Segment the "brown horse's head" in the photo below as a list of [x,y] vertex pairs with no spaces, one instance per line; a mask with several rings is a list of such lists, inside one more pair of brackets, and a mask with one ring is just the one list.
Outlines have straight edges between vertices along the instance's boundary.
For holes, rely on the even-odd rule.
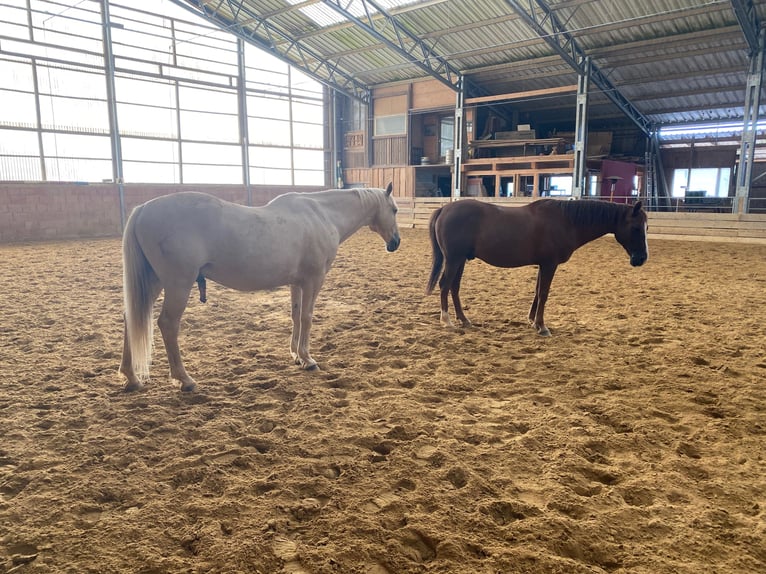
[[387,251],[391,252],[396,251],[400,244],[400,236],[396,217],[397,209],[396,203],[392,195],[392,182],[388,186],[385,190],[376,190],[378,199],[377,208],[375,212],[371,223],[370,228],[381,236],[386,242]]
[[630,257],[630,262],[632,266],[640,266],[644,264],[648,257],[647,228],[647,216],[642,207],[642,201],[637,201],[630,210],[626,210],[624,217],[620,220],[614,234],[616,239],[624,248]]

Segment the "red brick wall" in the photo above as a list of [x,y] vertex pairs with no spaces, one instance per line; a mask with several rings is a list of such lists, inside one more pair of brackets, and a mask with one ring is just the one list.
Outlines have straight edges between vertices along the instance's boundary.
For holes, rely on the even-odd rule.
[[[119,195],[118,186],[113,184],[21,183],[0,183],[0,243],[81,238],[116,237],[121,234]],[[232,202],[247,204],[247,194],[243,185],[161,185],[125,184],[124,191],[126,218],[134,207],[155,197],[186,190],[202,191]],[[263,205],[275,197],[289,191],[315,191],[323,188],[303,187],[297,189],[286,186],[251,186],[253,206]]]

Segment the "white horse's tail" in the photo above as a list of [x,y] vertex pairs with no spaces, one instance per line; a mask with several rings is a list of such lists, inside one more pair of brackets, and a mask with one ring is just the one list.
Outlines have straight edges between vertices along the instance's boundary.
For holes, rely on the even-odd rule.
[[153,283],[157,280],[153,270],[138,242],[135,232],[136,220],[141,207],[137,207],[128,219],[123,238],[123,276],[124,308],[127,342],[130,349],[133,369],[139,381],[143,382],[148,379],[153,343],[153,326],[152,315],[154,299],[153,294]]

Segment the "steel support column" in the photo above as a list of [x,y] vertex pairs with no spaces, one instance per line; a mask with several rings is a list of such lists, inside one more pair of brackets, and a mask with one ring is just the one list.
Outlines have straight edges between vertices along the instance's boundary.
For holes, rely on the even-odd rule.
[[331,103],[327,106],[329,117],[326,123],[329,127],[330,168],[329,173],[331,181],[330,187],[341,189],[345,186],[343,177],[342,160],[340,150],[344,149],[341,138],[342,132],[341,118],[339,112],[339,99],[343,97],[341,93],[331,88],[326,88],[326,97]]
[[750,69],[747,80],[745,98],[744,122],[739,157],[736,192],[732,208],[734,213],[748,212],[748,202],[751,184],[753,160],[755,148],[760,100],[760,95],[763,82],[764,44],[764,30],[760,30],[758,41],[759,45],[757,51],[750,56]]
[[453,143],[454,154],[453,161],[452,188],[451,198],[458,198],[461,196],[462,181],[462,174],[461,174],[463,154],[463,146],[465,137],[464,122],[464,102],[465,98],[464,79],[461,75],[457,81],[456,103],[454,124]]
[[672,207],[669,190],[665,174],[664,165],[662,161],[661,149],[658,131],[654,131],[651,137],[651,145],[656,177],[656,191],[658,202],[658,206],[664,206],[668,211]]
[[238,37],[237,42],[238,74],[238,83],[237,87],[238,105],[238,113],[239,135],[241,151],[242,171],[243,183],[245,187],[247,204],[249,206],[253,206],[252,190],[250,186],[249,137],[246,83],[245,50],[245,41]]
[[646,200],[645,208],[649,211],[655,211],[657,206],[656,187],[656,174],[654,158],[652,151],[651,138],[647,138],[645,141],[644,168],[644,196]]
[[111,23],[109,5],[109,0],[101,0],[101,6],[104,66],[105,70],[107,103],[111,149],[113,182],[117,184],[118,190],[120,210],[121,228],[124,229],[127,217],[125,205],[123,167],[120,136],[119,132],[114,73],[115,68],[111,34]]
[[586,195],[587,185],[587,153],[588,113],[589,86],[591,66],[590,57],[586,57],[583,68],[578,77],[578,88],[576,102],[576,120],[574,150],[573,183],[572,194],[574,198],[579,199]]

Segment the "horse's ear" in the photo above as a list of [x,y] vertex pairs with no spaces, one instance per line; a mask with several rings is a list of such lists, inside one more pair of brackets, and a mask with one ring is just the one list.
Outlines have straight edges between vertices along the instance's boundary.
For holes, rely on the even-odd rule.
[[642,202],[643,201],[639,200],[633,205],[633,209],[632,213],[634,217],[635,216],[638,215],[642,208]]
[[386,190],[386,195],[389,196],[390,196],[393,190],[393,184],[394,183],[390,182],[387,187]]

